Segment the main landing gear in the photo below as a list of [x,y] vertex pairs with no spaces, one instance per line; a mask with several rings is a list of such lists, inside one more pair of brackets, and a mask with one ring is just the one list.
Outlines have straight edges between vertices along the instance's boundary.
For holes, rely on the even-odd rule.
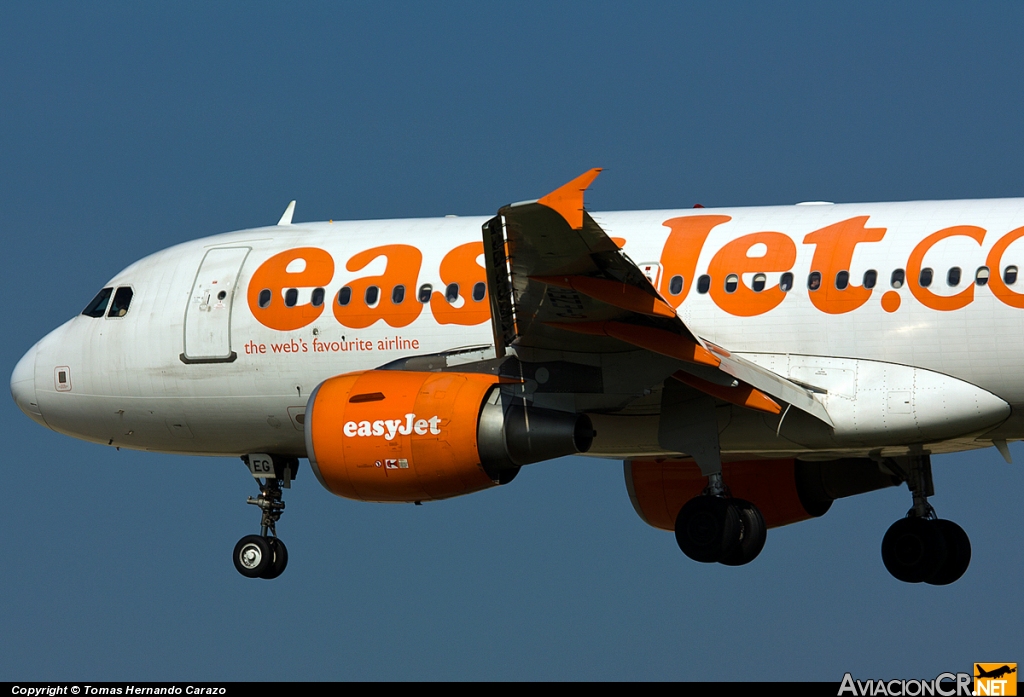
[[730,497],[719,472],[708,476],[709,484],[703,493],[687,502],[680,511],[675,522],[675,532],[677,543],[686,556],[698,562],[709,563],[717,562],[730,566],[738,566],[749,563],[758,556],[765,544],[767,529],[761,513],[755,505],[747,501]]
[[927,583],[933,585],[947,585],[959,579],[970,565],[971,547],[968,536],[960,526],[951,521],[937,518],[934,510],[928,502],[928,497],[934,494],[930,461],[928,454],[909,457],[904,469],[899,462],[892,466],[903,470],[897,473],[905,479],[912,494],[914,504],[905,518],[897,521],[888,529],[882,541],[881,552],[884,566],[896,579],[910,583]]
[[260,485],[260,494],[257,498],[248,497],[247,503],[261,508],[261,533],[257,535],[247,535],[239,540],[233,551],[233,563],[239,573],[249,578],[274,579],[285,570],[288,560],[287,548],[277,535],[276,524],[285,509],[285,504],[282,499],[282,481],[285,488],[290,488],[290,483],[298,464],[297,459],[282,459],[261,455],[252,455],[243,458]]

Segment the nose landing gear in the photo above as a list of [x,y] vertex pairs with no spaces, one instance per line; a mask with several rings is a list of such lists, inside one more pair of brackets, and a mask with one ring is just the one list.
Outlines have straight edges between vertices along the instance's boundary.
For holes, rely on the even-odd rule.
[[247,535],[239,540],[233,551],[233,563],[239,573],[249,578],[273,579],[280,575],[287,565],[288,557],[287,548],[276,534],[276,524],[286,507],[282,499],[282,481],[285,488],[289,488],[298,464],[297,458],[283,459],[262,455],[251,455],[243,458],[260,485],[260,494],[257,498],[248,497],[247,503],[261,508],[261,533],[257,535]]
[[927,583],[931,585],[947,585],[959,579],[970,565],[971,547],[968,536],[960,526],[950,520],[938,519],[933,508],[928,502],[928,497],[934,494],[929,455],[918,455],[909,457],[905,470],[897,463],[889,465],[902,470],[897,473],[905,479],[913,495],[914,505],[905,518],[897,521],[890,527],[883,538],[881,552],[884,566],[896,579],[910,583]]

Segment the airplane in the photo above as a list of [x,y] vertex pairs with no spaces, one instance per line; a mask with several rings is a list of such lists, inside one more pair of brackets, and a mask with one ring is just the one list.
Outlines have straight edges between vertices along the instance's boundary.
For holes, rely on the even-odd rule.
[[189,241],[148,256],[116,274],[81,312],[34,344],[10,377],[12,396],[28,417],[54,431],[112,447],[242,459],[259,487],[260,533],[243,536],[233,550],[233,565],[245,577],[271,579],[285,571],[288,553],[275,528],[302,458],[328,492],[354,500],[421,504],[510,484],[524,466],[568,455],[622,459],[626,491],[639,517],[653,527],[672,531],[683,554],[698,562],[737,566],[753,562],[765,544],[768,529],[822,516],[835,500],[906,483],[913,506],[882,538],[882,563],[898,581],[944,585],[958,580],[970,565],[971,543],[964,529],[934,512],[931,456],[994,446],[1009,463],[1008,442],[1024,437],[1024,379],[1017,354],[1024,343],[1024,199],[835,204],[816,202],[785,206],[592,213],[584,207],[584,193],[601,170],[593,169],[538,199],[502,206],[494,216],[295,223],[293,200],[277,224]]
[[1016,667],[1011,668],[1009,665],[1005,665],[990,671],[986,671],[976,664],[977,674],[973,677],[980,678],[993,678],[997,679],[1016,672]]

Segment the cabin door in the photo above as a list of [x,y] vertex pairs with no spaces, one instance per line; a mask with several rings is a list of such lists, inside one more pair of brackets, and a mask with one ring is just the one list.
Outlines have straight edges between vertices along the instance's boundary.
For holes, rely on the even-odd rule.
[[249,247],[211,248],[204,257],[197,274],[185,310],[184,333],[184,349],[180,359],[186,363],[232,362],[238,355],[231,349],[231,314],[236,292],[236,283],[243,264],[249,252]]

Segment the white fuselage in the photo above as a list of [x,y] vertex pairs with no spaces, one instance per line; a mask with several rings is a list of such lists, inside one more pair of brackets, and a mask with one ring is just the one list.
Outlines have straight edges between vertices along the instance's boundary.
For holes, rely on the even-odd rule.
[[[769,439],[736,433],[734,451],[862,451],[917,442],[946,444],[935,451],[990,445],[975,438],[1002,424],[999,440],[1024,437],[1013,417],[1024,403],[1024,370],[1019,354],[1024,341],[1024,312],[1014,294],[1024,294],[1024,276],[1014,282],[1006,267],[1024,268],[1024,241],[1011,242],[993,258],[994,246],[1024,224],[1024,199],[1011,199],[602,213],[593,217],[611,237],[624,239],[623,252],[645,269],[695,335],[797,382],[814,386],[837,422],[835,435]],[[112,446],[180,453],[222,455],[264,452],[304,457],[303,414],[312,389],[336,374],[373,368],[404,357],[493,344],[487,299],[474,300],[471,283],[462,282],[454,305],[445,299],[445,259],[458,247],[480,241],[484,217],[295,224],[244,230],[184,243],[152,255],[122,270],[106,286],[132,288],[131,308],[122,317],[78,315],[45,337],[23,358],[12,377],[12,390],[22,410],[56,431]],[[298,328],[278,330],[260,321],[252,305],[261,290],[250,283],[269,258],[295,248],[316,248],[333,259],[333,272],[313,286],[271,289],[271,303],[290,303],[286,316],[304,313]],[[376,315],[395,285],[382,280],[377,303],[360,314],[335,315],[339,290],[360,279],[398,273],[387,254],[353,265],[349,260],[368,249],[398,246],[414,248],[423,255],[417,269],[406,266],[401,315]],[[857,243],[847,264],[849,288],[835,289],[835,278],[824,275],[817,290],[807,288],[817,244],[804,241],[810,233],[865,215],[868,228],[885,231],[877,240]],[[796,257],[767,259],[762,289],[750,295],[759,258],[777,251],[754,240],[737,272],[741,291],[757,302],[734,301],[724,287],[729,268],[710,278],[712,292],[699,293],[698,282],[728,243],[762,232],[778,233],[792,241]],[[705,238],[693,269],[681,270],[664,252],[672,218],[726,216]],[[657,452],[650,424],[622,429],[603,415],[609,432],[624,431],[602,445],[600,417],[594,455],[619,456]],[[922,290],[920,274],[892,288],[892,272],[907,269],[915,250],[934,280]],[[463,278],[484,277],[482,262],[459,268]],[[774,292],[781,301],[763,311],[759,294]],[[954,226],[961,227],[929,246],[921,247],[931,235]],[[792,288],[781,297],[777,287],[784,273],[792,273]],[[416,298],[423,284],[431,284],[433,306]],[[685,292],[672,296],[672,276],[685,276]],[[873,269],[878,280],[870,291],[862,290],[865,274]],[[440,304],[445,303],[469,324],[453,323]],[[315,289],[323,288],[323,305],[313,305]],[[366,303],[366,295],[358,292],[348,307]],[[950,286],[950,269],[960,269],[960,281]],[[844,304],[843,292],[866,299]],[[763,428],[777,434],[775,418]],[[303,271],[301,261],[289,273]]]

